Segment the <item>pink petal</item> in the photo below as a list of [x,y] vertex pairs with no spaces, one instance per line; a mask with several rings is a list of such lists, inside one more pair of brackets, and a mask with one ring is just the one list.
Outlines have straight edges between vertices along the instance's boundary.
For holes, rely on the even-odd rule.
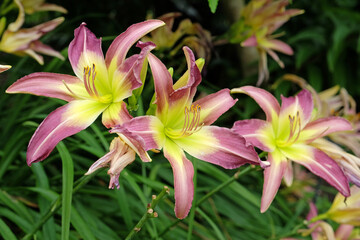
[[351,235],[354,228],[354,226],[353,225],[345,224],[341,224],[338,228],[335,233],[336,239],[341,240],[346,240],[350,239],[350,235]]
[[[121,133],[128,136],[139,136],[142,140],[143,147],[146,151],[152,149],[160,149],[163,147],[165,139],[164,131],[164,127],[158,118],[154,116],[141,116],[132,119],[124,124],[116,126],[110,131],[112,132]],[[131,132],[131,135],[127,134]]]
[[278,115],[280,111],[280,106],[276,98],[271,94],[267,91],[260,88],[258,88],[250,86],[244,86],[244,87],[232,89],[230,93],[244,93],[248,95],[254,99],[259,105],[263,110],[265,112],[267,121],[271,121],[272,119],[272,115],[274,114]]
[[194,106],[199,105],[201,108],[200,119],[200,123],[202,123],[205,125],[209,125],[216,121],[219,117],[234,105],[237,101],[232,98],[230,94],[230,90],[228,89],[223,89],[215,93],[208,95],[193,103]]
[[68,56],[73,69],[76,75],[82,80],[83,75],[84,67],[91,67],[94,63],[97,69],[101,69],[101,72],[104,72],[105,66],[104,58],[101,46],[101,39],[97,39],[95,35],[86,27],[86,23],[82,23],[74,32],[74,38],[71,42],[68,49]]
[[183,49],[186,58],[188,69],[187,73],[176,82],[173,87],[175,89],[173,93],[171,95],[171,101],[177,101],[175,100],[181,98],[182,95],[186,95],[182,92],[190,90],[189,96],[187,102],[191,103],[193,99],[196,92],[197,88],[201,81],[201,73],[195,62],[195,57],[191,49],[185,46]]
[[306,125],[306,126],[302,131],[300,137],[302,139],[309,141],[313,141],[314,139],[322,137],[335,132],[342,131],[352,130],[352,126],[350,122],[343,118],[339,117],[326,117],[328,118],[323,118],[313,121]]
[[278,150],[268,154],[268,160],[270,163],[270,167],[266,168],[264,171],[264,181],[262,197],[261,202],[261,212],[264,213],[269,207],[275,197],[276,194],[280,186],[281,182],[282,179],[285,173],[287,165],[287,161],[285,156],[280,152]]
[[174,176],[175,203],[175,213],[177,218],[181,219],[185,218],[188,214],[190,210],[192,204],[193,196],[194,192],[193,179],[194,172],[192,163],[186,158],[184,153],[175,143],[168,139],[164,147],[164,155],[169,161],[172,167]]
[[39,73],[33,73],[22,78],[18,80],[9,87],[6,91],[8,93],[25,93],[62,99],[66,101],[70,101],[75,99],[75,97],[65,86],[64,82],[68,85],[76,84],[83,85],[82,81],[81,81],[76,77],[68,75],[62,74],[41,72]]
[[241,46],[245,47],[249,47],[258,46],[258,43],[255,35],[252,36],[248,38],[244,41],[241,44]]
[[304,127],[310,120],[314,105],[313,104],[312,94],[307,90],[302,90],[299,94],[294,97],[281,97],[282,101],[280,115],[284,117],[284,118],[288,118],[289,115],[294,116],[296,116],[298,111],[300,114],[302,127]]
[[49,56],[53,56],[58,58],[62,60],[65,60],[61,53],[55,50],[49,46],[44,44],[41,42],[37,40],[37,41],[32,42],[30,48],[39,53],[44,54]]
[[267,41],[266,42],[266,47],[280,52],[289,55],[293,55],[293,51],[291,47],[289,45],[282,41],[275,39],[271,39]]
[[344,197],[350,196],[350,191],[348,182],[346,177],[341,169],[332,158],[331,158],[323,152],[315,148],[308,146],[304,145],[298,149],[297,153],[294,155],[292,151],[283,151],[284,154],[290,159],[306,167],[310,171],[316,175],[322,178],[339,191]]
[[143,83],[140,76],[143,67],[146,62],[147,65],[146,59],[150,51],[155,48],[155,45],[151,42],[144,43],[140,42],[136,45],[142,49],[140,54],[136,54],[126,59],[120,67],[116,70],[112,79],[112,90],[115,97],[114,102],[120,101],[132,95],[133,90],[140,87]]
[[248,120],[244,120],[236,121],[232,129],[234,132],[244,137],[248,143],[249,143],[262,150],[267,152],[271,152],[273,150],[272,149],[266,146],[265,140],[266,136],[263,135],[259,130],[269,126],[270,124],[271,123],[262,120],[256,119],[250,119]]
[[150,53],[148,57],[149,62],[152,72],[154,80],[155,89],[156,95],[157,113],[164,121],[167,117],[167,112],[169,104],[169,97],[170,95],[173,91],[173,81],[171,76],[166,67],[157,57]]
[[75,100],[57,109],[48,115],[36,130],[29,143],[27,153],[27,163],[30,167],[32,163],[41,161],[45,159],[59,142],[65,138],[74,134],[88,127],[101,113],[106,107],[105,105],[101,105],[92,101],[82,100]]
[[247,163],[251,164],[260,165],[263,167],[267,167],[267,162],[262,162],[259,158],[256,152],[252,146],[247,144],[244,138],[228,129],[215,126],[204,126],[201,130],[189,136],[185,136],[182,138],[172,140],[188,153],[193,156],[200,159],[223,167],[229,169],[237,168]]
[[[106,54],[105,60],[107,68],[112,68],[115,70],[118,66],[122,64],[130,47],[142,37],[151,31],[159,27],[164,25],[165,23],[159,20],[150,20],[131,25],[126,31],[121,34],[113,41],[108,50]],[[109,66],[113,64],[115,66]]]

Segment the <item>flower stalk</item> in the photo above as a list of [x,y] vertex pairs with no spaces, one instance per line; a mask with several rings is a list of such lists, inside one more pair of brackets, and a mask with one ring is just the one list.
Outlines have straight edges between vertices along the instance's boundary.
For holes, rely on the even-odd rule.
[[168,187],[166,186],[164,186],[162,190],[158,196],[154,195],[153,194],[151,203],[148,204],[146,213],[145,213],[136,225],[130,232],[125,239],[125,240],[129,240],[132,239],[135,234],[139,232],[142,228],[142,227],[149,218],[154,218],[158,217],[157,211],[156,213],[154,210],[154,209],[160,201],[161,200],[166,196],[170,194],[170,191]]

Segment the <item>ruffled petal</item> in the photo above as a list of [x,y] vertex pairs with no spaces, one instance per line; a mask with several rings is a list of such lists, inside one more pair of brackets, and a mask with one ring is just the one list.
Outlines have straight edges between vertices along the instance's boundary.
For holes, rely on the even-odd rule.
[[86,128],[106,109],[107,105],[88,100],[75,100],[57,109],[48,115],[36,130],[29,143],[27,154],[27,163],[29,166],[33,163],[41,161],[45,159],[59,142],[65,138],[74,134]]
[[235,122],[233,127],[232,130],[245,138],[247,142],[264,151],[268,152],[272,152],[275,147],[275,144],[274,144],[272,139],[266,134],[265,135],[266,131],[265,129],[271,129],[271,124],[268,122],[262,120],[256,119],[251,119],[247,120],[240,120]]
[[109,70],[109,75],[112,75],[115,71],[123,62],[130,47],[142,37],[151,31],[159,27],[164,25],[165,23],[159,20],[149,20],[131,25],[127,30],[114,39],[109,48],[107,52],[105,57],[106,65]]
[[273,152],[269,153],[268,158],[269,163],[270,161],[270,167],[266,168],[264,171],[264,181],[262,197],[261,202],[261,211],[262,213],[266,211],[269,207],[275,197],[276,194],[280,186],[281,182],[282,179],[285,173],[287,165],[287,159],[280,151],[276,150]]
[[229,169],[237,168],[246,163],[258,165],[267,166],[267,162],[262,162],[259,158],[256,152],[252,146],[247,144],[244,138],[228,129],[215,126],[204,126],[200,131],[196,132],[189,136],[185,136],[177,139],[173,139],[174,142],[188,153],[193,156],[200,159],[223,167]]
[[174,176],[175,203],[175,213],[177,218],[181,219],[185,218],[188,214],[190,210],[192,203],[194,191],[193,178],[194,172],[192,163],[186,158],[184,152],[173,142],[168,138],[165,143],[164,150],[164,154],[171,164]]
[[290,147],[286,148],[282,148],[282,153],[288,158],[304,166],[313,173],[318,176],[322,178],[335,188],[342,194],[349,197],[350,193],[349,185],[346,177],[341,169],[332,158],[331,158],[323,152],[317,149],[310,146],[299,144],[294,144]]
[[271,94],[267,91],[262,89],[250,86],[244,86],[244,87],[232,89],[230,93],[243,93],[248,95],[255,100],[258,104],[263,110],[265,112],[267,121],[271,121],[274,117],[276,118],[280,111],[280,106],[276,98]]
[[[53,73],[42,72],[38,73],[33,73],[22,78],[18,80],[9,87],[6,91],[6,93],[23,93],[32,94],[36,95],[62,99],[66,101],[71,101],[78,98],[78,96],[86,94],[85,90],[81,95],[79,90],[84,88],[82,81],[76,77],[68,75]],[[72,92],[68,91],[73,88]],[[75,91],[78,95],[74,95]],[[68,85],[69,89],[65,86]]]

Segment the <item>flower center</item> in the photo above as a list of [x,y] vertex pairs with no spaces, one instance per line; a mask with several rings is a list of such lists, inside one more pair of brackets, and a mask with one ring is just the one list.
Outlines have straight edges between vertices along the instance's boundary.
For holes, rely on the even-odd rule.
[[[111,103],[113,99],[111,94],[108,94],[101,96],[96,88],[95,82],[97,73],[96,70],[95,64],[93,64],[92,67],[86,66],[88,67],[84,67],[83,76],[83,83],[86,90],[90,97],[100,102],[105,103]],[[66,84],[64,80],[63,82],[68,91],[73,95],[79,98],[84,99],[84,97],[81,97],[77,94],[73,92],[67,84]]]
[[299,111],[297,111],[296,115],[291,116],[291,115],[288,116],[289,120],[289,125],[290,129],[289,134],[287,140],[282,140],[278,139],[276,142],[276,145],[280,147],[285,147],[290,145],[296,142],[299,138],[301,131],[301,120]]
[[200,105],[191,105],[191,108],[185,107],[184,112],[185,118],[182,130],[181,131],[172,129],[173,128],[165,128],[165,132],[167,136],[174,139],[192,135],[193,133],[197,132],[202,128],[203,124],[200,124],[200,115],[201,109]]

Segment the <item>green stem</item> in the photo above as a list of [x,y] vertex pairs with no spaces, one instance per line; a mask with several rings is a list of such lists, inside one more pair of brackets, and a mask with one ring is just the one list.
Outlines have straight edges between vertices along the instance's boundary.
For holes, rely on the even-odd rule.
[[130,232],[125,239],[125,240],[129,240],[133,238],[134,235],[140,231],[143,225],[144,225],[148,218],[152,218],[157,217],[157,213],[154,210],[154,209],[159,202],[164,196],[169,194],[169,188],[166,186],[164,186],[164,187],[158,196],[154,195],[152,196],[152,200],[150,204],[148,205],[146,213],[145,213],[136,225]]
[[[254,168],[252,166],[248,166],[243,170],[238,170],[234,175],[214,189],[197,201],[194,207],[196,208],[200,206],[201,204],[212,196],[216,193],[229,185],[235,181],[240,177],[244,175]],[[175,226],[182,220],[178,219],[177,219],[163,230],[159,235],[159,237],[163,236],[168,230],[174,226]]]
[[[58,197],[53,203],[48,210],[42,217],[35,225],[31,231],[22,238],[22,240],[26,240],[31,239],[31,238],[42,226],[45,222],[59,210],[62,205],[62,194],[58,196]],[[82,177],[75,182],[72,194],[76,193],[79,189],[93,178],[96,174],[94,173],[90,175],[86,175]]]

